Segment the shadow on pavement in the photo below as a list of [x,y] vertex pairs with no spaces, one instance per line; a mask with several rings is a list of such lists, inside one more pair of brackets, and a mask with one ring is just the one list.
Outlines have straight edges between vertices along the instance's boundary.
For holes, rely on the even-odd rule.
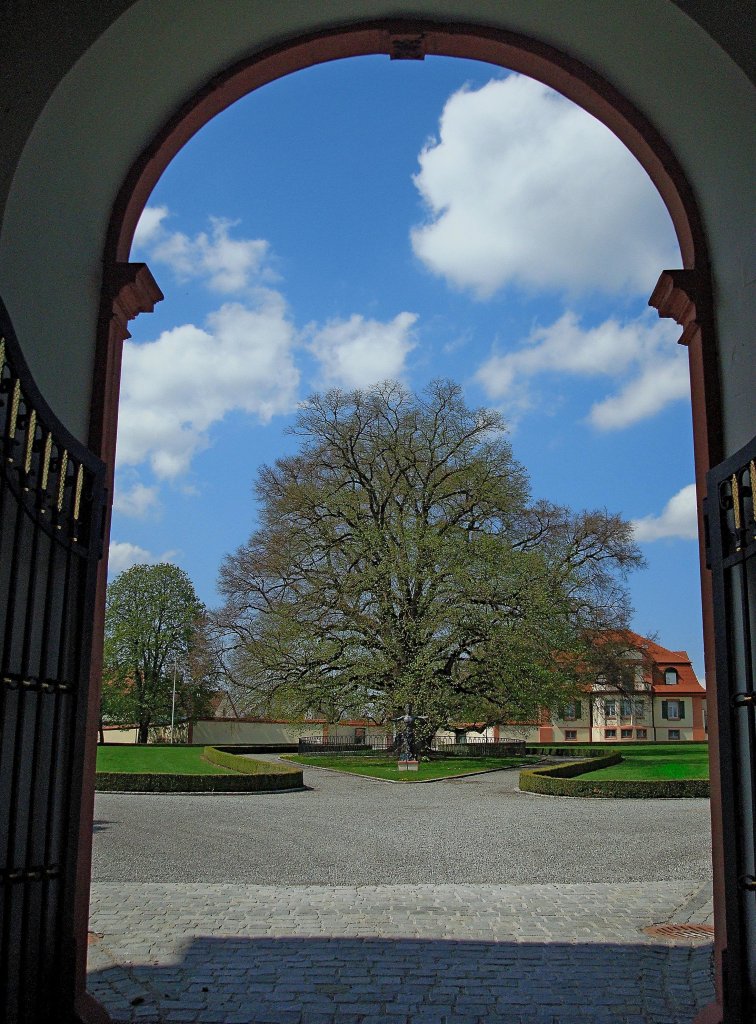
[[89,990],[117,1022],[192,1024],[429,1024],[689,1024],[698,1010],[712,1000],[711,945],[504,942],[361,938],[310,938],[188,937],[179,955],[164,963],[117,964],[105,937],[90,949]]

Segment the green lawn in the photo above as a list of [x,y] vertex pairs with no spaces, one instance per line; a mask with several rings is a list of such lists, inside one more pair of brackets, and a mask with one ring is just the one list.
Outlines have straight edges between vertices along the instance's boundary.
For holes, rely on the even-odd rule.
[[183,774],[191,775],[208,774],[239,774],[229,769],[213,764],[202,758],[203,747],[174,746],[170,747],[146,745],[120,746],[98,746],[97,755],[97,772],[152,773]]
[[345,755],[285,755],[285,759],[293,762],[374,777],[391,781],[412,782],[444,778],[450,776],[519,766],[535,762],[539,758],[493,757],[451,758],[435,761],[421,761],[418,771],[409,772],[399,771],[395,760],[389,760],[385,757],[364,755],[352,757]]
[[606,745],[611,749],[619,749],[623,757],[622,763],[611,767],[597,770],[584,777],[597,780],[649,780],[682,779],[709,779],[708,748],[707,743],[685,744],[661,744],[635,745],[626,747],[620,744]]

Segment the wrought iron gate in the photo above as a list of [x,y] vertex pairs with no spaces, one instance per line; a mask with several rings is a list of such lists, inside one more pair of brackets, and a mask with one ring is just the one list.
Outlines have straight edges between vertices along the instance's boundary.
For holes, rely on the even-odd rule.
[[10,1024],[28,1024],[69,1019],[73,1000],[73,896],[78,838],[89,664],[97,562],[100,556],[104,465],[66,431],[42,399],[25,364],[4,305],[0,302],[0,688],[0,1019]]
[[750,444],[709,472],[707,479],[708,497],[705,504],[707,528],[707,560],[713,576],[722,808],[725,850],[725,907],[728,943],[724,962],[725,1022],[756,1021],[756,690],[754,686],[756,639],[756,437]]

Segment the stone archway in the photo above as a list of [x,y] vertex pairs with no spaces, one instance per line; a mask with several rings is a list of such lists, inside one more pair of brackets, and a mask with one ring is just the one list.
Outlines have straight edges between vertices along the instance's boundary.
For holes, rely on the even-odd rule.
[[[719,386],[708,248],[702,218],[683,170],[667,143],[629,101],[590,68],[535,39],[473,25],[410,21],[365,23],[295,39],[234,65],[205,85],[164,125],[128,172],[115,203],[107,236],[89,445],[108,463],[112,481],[121,350],[129,319],[150,307],[162,297],[146,265],[127,262],[137,221],[157,180],[184,143],[215,115],[247,93],[275,79],[318,63],[366,54],[385,54],[393,60],[420,60],[429,55],[452,56],[484,61],[536,78],[568,97],[598,118],[623,141],[650,176],[666,204],[677,234],[683,267],[663,272],[650,300],[661,316],[674,318],[683,328],[681,342],[688,347],[694,422],[694,445],[700,536],[704,536],[701,512],[707,471],[723,457]],[[726,944],[722,878],[721,803],[717,773],[712,770],[712,803],[715,885],[720,889],[717,904],[717,957]],[[706,657],[709,679],[713,679],[713,621],[711,588],[701,543],[701,559]],[[82,837],[80,864],[79,927],[86,926],[86,900],[83,892],[91,853],[91,836]],[[716,691],[711,687],[709,712],[712,768],[717,764]],[[105,567],[100,578],[99,610],[104,605]],[[93,681],[98,678],[99,652],[95,649]],[[91,808],[93,797],[90,782],[84,805]]]

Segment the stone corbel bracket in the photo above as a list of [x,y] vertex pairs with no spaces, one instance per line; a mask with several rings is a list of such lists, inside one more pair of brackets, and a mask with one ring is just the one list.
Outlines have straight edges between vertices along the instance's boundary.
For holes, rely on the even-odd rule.
[[710,317],[711,303],[707,276],[696,269],[679,269],[662,271],[648,304],[657,310],[660,317],[673,319],[684,329],[678,343],[687,346],[692,342],[697,332],[705,321]]
[[127,327],[128,322],[141,313],[152,312],[156,303],[163,300],[164,296],[146,263],[119,262],[114,264],[107,277],[106,287],[112,301],[113,317],[123,329],[123,339],[130,337]]

